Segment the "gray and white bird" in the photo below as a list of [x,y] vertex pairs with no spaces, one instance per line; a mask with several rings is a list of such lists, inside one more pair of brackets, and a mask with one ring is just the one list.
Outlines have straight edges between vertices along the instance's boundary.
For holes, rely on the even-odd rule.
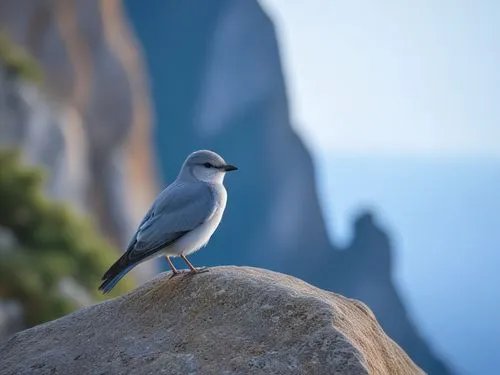
[[217,228],[222,218],[226,205],[227,193],[223,183],[226,172],[233,171],[238,168],[226,163],[222,157],[216,153],[209,150],[200,150],[190,154],[184,162],[176,180],[164,189],[157,197],[135,232],[126,251],[109,269],[102,278],[103,282],[98,289],[107,294],[132,268],[145,261],[157,256],[165,256],[174,276],[179,273],[169,257],[179,256],[186,262],[192,273],[202,272],[206,269],[196,269],[186,257],[206,245]]

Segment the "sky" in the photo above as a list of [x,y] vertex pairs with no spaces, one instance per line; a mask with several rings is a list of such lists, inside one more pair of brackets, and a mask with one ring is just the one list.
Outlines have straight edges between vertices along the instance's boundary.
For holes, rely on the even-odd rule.
[[500,34],[500,2],[491,0],[430,0],[412,1],[382,0],[378,1],[364,0],[343,1],[325,0],[260,0],[276,24],[291,103],[293,123],[309,144],[326,152],[357,155],[368,154],[500,157],[500,152]]
[[500,307],[500,296],[493,286],[500,285],[500,275],[497,271],[499,233],[500,144],[500,0],[422,0],[418,1],[370,0],[335,1],[331,0],[259,0],[275,23],[280,47],[294,126],[313,154],[318,169],[318,189],[328,227],[335,241],[348,242],[352,214],[364,206],[374,207],[381,222],[396,244],[396,282],[413,317],[433,348],[454,364],[461,374],[487,374],[500,366],[500,358],[492,353],[500,344],[500,325],[495,313]]

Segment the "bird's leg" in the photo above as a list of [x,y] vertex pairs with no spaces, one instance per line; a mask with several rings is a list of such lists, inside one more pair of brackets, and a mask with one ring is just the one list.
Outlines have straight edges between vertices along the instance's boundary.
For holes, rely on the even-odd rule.
[[165,257],[172,271],[172,275],[169,277],[173,277],[179,274],[180,272],[176,269],[169,256],[166,255]]
[[191,273],[197,273],[208,272],[208,269],[204,268],[200,268],[198,269],[194,267],[191,263],[186,257],[185,255],[181,254],[180,256],[187,264],[191,271]]

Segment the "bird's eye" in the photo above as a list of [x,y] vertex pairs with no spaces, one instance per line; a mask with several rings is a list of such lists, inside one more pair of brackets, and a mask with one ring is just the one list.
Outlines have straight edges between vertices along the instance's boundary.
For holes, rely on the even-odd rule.
[[213,166],[208,162],[207,162],[203,164],[205,166],[203,167],[210,168]]

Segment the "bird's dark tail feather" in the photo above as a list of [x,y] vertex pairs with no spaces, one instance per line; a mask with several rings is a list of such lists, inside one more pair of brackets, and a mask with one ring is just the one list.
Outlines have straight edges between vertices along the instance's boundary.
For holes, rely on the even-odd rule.
[[131,269],[137,265],[134,263],[130,264],[127,258],[126,254],[124,254],[114,263],[102,277],[103,283],[97,288],[105,294],[109,293],[112,289]]

